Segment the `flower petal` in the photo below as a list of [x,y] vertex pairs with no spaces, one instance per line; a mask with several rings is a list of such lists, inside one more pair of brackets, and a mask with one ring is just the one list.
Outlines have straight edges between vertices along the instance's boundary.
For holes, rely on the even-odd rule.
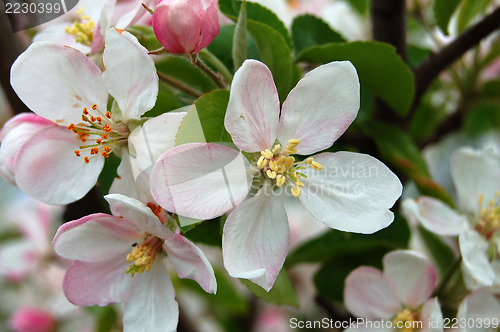
[[466,230],[459,235],[459,245],[462,256],[462,267],[464,272],[470,276],[472,280],[472,284],[468,284],[468,287],[474,289],[485,286],[491,286],[495,278],[495,274],[490,264],[487,253],[489,244],[480,234],[473,230]]
[[386,319],[391,318],[397,314],[402,307],[397,297],[394,287],[389,279],[379,270],[371,267],[359,267],[350,273],[345,280],[344,295],[344,302],[347,309],[353,314],[358,317],[362,317],[370,319],[382,318]]
[[20,98],[32,111],[41,116],[63,125],[80,122],[83,108],[90,108],[95,103],[99,109],[106,109],[108,93],[101,80],[101,71],[91,60],[78,50],[50,42],[39,42],[31,44],[29,48],[17,58],[11,69],[11,84]]
[[185,112],[170,112],[153,118],[147,121],[141,126],[132,131],[129,136],[128,141],[132,167],[135,179],[144,169],[150,166],[158,159],[161,154],[174,147],[177,132],[182,121],[187,113]]
[[451,161],[451,172],[456,189],[459,202],[463,209],[473,215],[477,215],[478,207],[478,199],[482,193],[484,196],[484,201],[487,205],[490,199],[495,200],[496,193],[500,191],[500,156],[498,151],[492,144],[479,151],[467,147],[457,150],[453,155]]
[[33,245],[28,241],[18,240],[3,242],[0,248],[0,275],[5,277],[9,280],[14,282],[22,280],[26,276],[35,271],[38,264],[41,259],[41,253],[33,249]]
[[91,263],[79,261],[75,261],[68,269],[64,277],[63,284],[63,290],[68,300],[75,305],[84,306],[98,305],[102,306],[114,303],[119,303],[124,301],[128,298],[134,284],[138,278],[132,278],[126,272],[130,263],[126,262],[126,255],[118,255],[103,261]]
[[80,157],[76,157],[73,152],[81,143],[74,133],[61,126],[52,126],[39,131],[35,137],[27,142],[21,147],[16,159],[15,172],[17,185],[26,193],[40,200],[50,204],[65,204],[73,202],[83,197],[95,184],[104,164],[104,158],[100,156],[92,159],[87,165]]
[[124,305],[124,314],[123,318],[124,332],[139,331],[163,331],[167,332],[176,330],[179,314],[178,305],[175,299],[175,291],[165,265],[159,260],[153,264],[149,272],[136,276],[137,282],[129,298]]
[[245,201],[236,207],[227,218],[223,231],[223,252],[224,266],[231,277],[249,279],[267,291],[271,289],[287,255],[289,242],[289,228],[285,210],[278,196],[265,192],[271,190],[265,187],[252,198]]
[[54,249],[57,254],[67,259],[78,260],[88,262],[100,262],[106,260],[111,256],[123,255],[124,259],[131,249],[131,245],[137,240],[141,239],[143,234],[137,232],[134,225],[129,222],[125,219],[105,214],[100,213],[87,216],[80,219],[63,224],[58,230],[52,243]]
[[466,216],[459,214],[441,201],[430,197],[420,197],[417,199],[405,199],[402,204],[403,211],[408,215],[410,215],[417,219],[425,228],[437,234],[444,235],[457,235],[468,226],[468,222]]
[[422,323],[422,327],[421,332],[442,332],[443,330],[444,321],[443,316],[439,302],[437,298],[431,298],[424,303],[421,311],[420,320]]
[[125,123],[132,119],[139,119],[142,114],[149,110],[155,105],[158,92],[158,78],[152,57],[148,56],[148,52],[130,33],[121,30],[109,29],[106,35],[106,43],[103,55],[103,62],[106,69],[102,75],[104,83],[109,92],[115,99],[122,113],[123,119]]
[[230,96],[225,119],[225,127],[232,138],[234,143],[242,150],[248,152],[258,152],[263,150],[272,148],[277,136],[280,109],[278,93],[271,73],[266,65],[256,60],[246,60],[235,74],[231,87]]
[[435,287],[437,276],[436,270],[430,261],[423,255],[415,251],[409,250],[398,250],[391,252],[384,256],[383,263],[384,269],[384,273],[392,282],[396,287],[398,298],[406,305],[411,308],[416,308],[430,297]]
[[243,200],[250,190],[251,182],[255,171],[250,170],[249,162],[242,154],[235,150],[221,145],[209,143],[189,143],[171,149],[162,155],[157,161],[151,174],[151,191],[157,202],[167,210],[183,216],[198,219],[210,219],[221,215],[233,208]]
[[300,171],[308,177],[302,181],[305,185],[299,198],[300,200],[313,216],[330,227],[343,231],[369,234],[386,227],[393,221],[393,213],[389,210],[401,194],[402,186],[396,175],[382,163],[369,155],[347,152],[338,152],[334,153],[324,153],[314,156],[314,160],[323,165],[322,171],[316,171],[311,168]]
[[297,154],[307,155],[328,148],[342,135],[356,117],[360,103],[359,81],[356,70],[348,60],[340,62],[332,62],[318,67],[305,75],[291,91],[283,104],[280,121],[278,139],[284,147],[290,139],[300,139],[301,143],[297,147]]
[[[500,302],[486,289],[481,289],[471,293],[461,301],[458,311],[457,318],[461,321],[467,321],[470,319],[476,322],[475,329],[466,325],[467,328],[459,328],[459,332],[471,332],[492,331],[493,329],[492,321],[496,320],[497,324],[500,319]],[[489,322],[489,327],[485,328],[487,322]],[[482,326],[479,326],[480,322]]]
[[191,242],[179,234],[175,234],[172,238],[168,239],[164,242],[164,247],[168,255],[168,258],[180,278],[186,278],[194,280],[208,293],[216,293],[217,286],[213,269],[209,262],[206,258],[202,251]]

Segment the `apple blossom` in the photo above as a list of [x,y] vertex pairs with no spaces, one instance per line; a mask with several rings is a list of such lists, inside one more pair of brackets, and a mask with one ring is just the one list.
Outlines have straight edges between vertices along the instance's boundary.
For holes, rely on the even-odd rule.
[[123,319],[125,331],[174,331],[177,325],[178,315],[178,306],[175,300],[175,292],[165,265],[166,255],[179,277],[196,280],[204,290],[210,293],[216,293],[216,283],[214,273],[212,268],[200,249],[179,234],[175,234],[165,226],[166,220],[162,220],[147,206],[135,199],[117,194],[110,194],[105,197],[110,204],[113,215],[95,214],[67,223],[60,227],[53,241],[53,247],[58,255],[75,261],[66,273],[63,284],[64,291],[69,301],[80,306],[98,305],[102,306],[112,303],[124,303],[124,315]]
[[[24,142],[19,149],[20,137],[15,137],[16,149],[14,169],[16,184],[29,195],[51,204],[65,204],[82,198],[95,184],[104,164],[104,160],[114,151],[128,150],[133,159],[134,175],[153,162],[155,158],[173,145],[174,135],[185,113],[167,113],[142,123],[140,116],[154,106],[158,91],[158,78],[153,60],[148,56],[146,51],[131,34],[120,30],[111,29],[106,35],[106,47],[103,55],[104,73],[82,53],[72,48],[48,42],[33,43],[16,61],[11,69],[11,84],[22,101],[38,115],[52,121],[53,125],[25,134]],[[112,110],[107,111],[108,93],[115,98]],[[8,142],[4,142],[1,150],[14,148]]]
[[[234,76],[224,125],[237,146],[253,159],[252,166],[241,152],[225,146],[211,143],[192,143],[173,148],[159,158],[151,174],[151,190],[158,203],[167,210],[190,218],[207,219],[219,216],[234,208],[224,225],[223,238],[224,265],[231,276],[249,279],[267,290],[272,287],[287,254],[289,242],[288,211],[283,201],[290,193],[296,199],[295,204],[308,211],[314,218],[335,229],[361,233],[372,233],[389,225],[393,220],[393,214],[388,210],[401,194],[402,187],[400,181],[383,163],[368,155],[347,152],[323,153],[301,160],[293,154],[306,155],[328,148],[347,128],[355,118],[359,107],[359,84],[355,69],[350,62],[333,62],[319,67],[308,73],[289,94],[281,110],[277,91],[270,70],[257,60],[246,60]],[[262,188],[256,194],[246,200],[252,182]]]
[[[383,272],[373,267],[363,266],[355,269],[346,277],[344,292],[344,302],[348,310],[355,316],[366,318],[371,321],[383,319],[392,321],[393,329],[386,326],[379,329],[388,331],[396,330],[396,327],[410,327],[402,330],[411,331],[417,329],[424,331],[443,331],[443,318],[437,298],[430,298],[436,283],[437,273],[433,265],[420,253],[410,250],[396,250],[385,255],[383,261]],[[370,330],[368,321],[364,326],[360,326],[361,331],[365,328]],[[434,322],[437,326],[433,328],[430,322]]]
[[500,325],[500,300],[497,293],[495,297],[495,290],[487,288],[482,288],[472,292],[461,301],[457,314],[457,324],[459,332],[463,332],[496,331]]
[[462,267],[468,288],[474,289],[485,286],[500,285],[500,155],[495,146],[489,145],[481,150],[476,150],[466,147],[458,149],[451,158],[451,172],[457,195],[458,212],[438,200],[430,197],[420,197],[416,199],[406,199],[402,205],[406,214],[418,220],[427,229],[437,234],[450,236],[459,235],[459,246],[463,261]]
[[220,29],[217,6],[216,0],[161,0],[154,11],[152,23],[155,35],[166,50],[172,53],[187,53],[196,54],[211,43],[214,37],[218,35]]

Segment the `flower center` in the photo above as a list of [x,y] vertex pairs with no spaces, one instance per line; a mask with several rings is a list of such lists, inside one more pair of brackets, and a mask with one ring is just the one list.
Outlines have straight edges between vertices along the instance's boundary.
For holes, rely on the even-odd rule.
[[500,191],[496,193],[496,201],[491,199],[485,207],[484,204],[484,196],[485,195],[481,194],[478,200],[478,221],[476,225],[476,230],[481,234],[488,240],[498,231],[500,230],[500,206],[499,202],[500,196]]
[[300,139],[288,139],[288,144],[283,151],[280,144],[275,144],[272,150],[267,149],[261,152],[261,156],[257,162],[257,167],[262,170],[265,176],[271,180],[275,180],[278,187],[288,184],[294,197],[299,197],[301,193],[301,188],[305,186],[300,179],[308,177],[299,170],[310,168],[320,171],[323,166],[310,157],[300,162],[296,162],[294,157],[289,154],[295,154],[297,151],[296,147],[300,144]]
[[406,308],[404,310],[400,311],[392,321],[393,325],[394,326],[398,329],[403,332],[411,332],[420,327],[417,325],[421,322],[418,321],[419,316],[417,312],[412,312],[410,309]]
[[82,122],[77,124],[71,123],[67,128],[78,135],[82,143],[88,142],[86,145],[80,145],[78,150],[73,151],[78,158],[85,154],[89,154],[83,158],[85,163],[89,163],[90,160],[100,155],[107,158],[109,155],[117,146],[126,144],[127,142],[129,131],[127,127],[121,124],[116,123],[111,119],[111,115],[109,111],[104,114],[97,109],[97,105],[93,104],[92,109],[98,116],[92,116],[85,107],[82,112]]
[[88,46],[92,45],[93,36],[95,31],[96,23],[92,20],[91,20],[89,16],[83,14],[83,9],[84,8],[80,7],[76,14],[79,16],[77,20],[74,21],[73,25],[65,28],[65,31],[67,34],[75,36],[75,41],[83,44]]
[[150,271],[151,267],[154,262],[157,252],[161,250],[163,242],[160,238],[152,235],[146,235],[145,240],[139,244],[135,245],[131,253],[127,254],[127,262],[132,263],[129,267],[126,273],[130,273],[133,278],[136,273],[140,274]]

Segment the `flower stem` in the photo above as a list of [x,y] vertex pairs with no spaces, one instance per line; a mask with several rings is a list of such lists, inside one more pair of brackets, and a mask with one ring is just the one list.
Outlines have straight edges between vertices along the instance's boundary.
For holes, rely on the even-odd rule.
[[218,58],[212,53],[205,48],[199,52],[199,55],[206,61],[215,67],[224,78],[227,83],[231,83],[232,82],[233,76],[229,70],[219,58]]
[[167,83],[177,89],[190,95],[195,98],[201,97],[201,93],[185,84],[167,75],[162,72],[158,71],[157,73],[159,78],[163,81]]
[[210,77],[219,88],[225,88],[226,86],[224,81],[222,77],[213,71],[206,65],[201,61],[196,54],[190,54],[190,59],[193,65],[196,65]]
[[434,291],[432,296],[436,296],[444,291],[445,288],[453,276],[460,266],[460,265],[462,261],[462,257],[461,256],[451,265],[446,274],[437,286]]

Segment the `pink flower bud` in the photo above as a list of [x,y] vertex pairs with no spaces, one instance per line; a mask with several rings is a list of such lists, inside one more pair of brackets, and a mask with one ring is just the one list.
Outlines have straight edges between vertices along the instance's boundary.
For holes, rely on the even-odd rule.
[[55,320],[51,314],[47,312],[37,308],[22,308],[14,313],[10,320],[10,326],[13,331],[20,332],[50,332],[54,330],[56,324]]
[[156,8],[153,15],[153,28],[156,36],[165,49],[172,53],[190,53],[195,54],[210,44],[215,36],[219,33],[220,28],[219,26],[217,6],[216,1],[212,0],[162,0]]

